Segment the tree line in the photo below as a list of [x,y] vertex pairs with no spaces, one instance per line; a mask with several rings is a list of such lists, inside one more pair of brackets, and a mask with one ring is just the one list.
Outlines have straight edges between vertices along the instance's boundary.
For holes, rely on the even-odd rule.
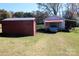
[[[30,12],[21,12],[23,11],[19,12],[12,12],[2,9],[0,9],[0,20],[2,20],[6,18],[22,18],[31,17],[35,17],[36,19],[36,23],[38,24],[43,23],[43,19],[47,18],[46,17],[55,15],[58,16],[63,17],[63,18],[71,20],[77,18],[75,17],[79,16],[79,4],[77,3],[64,3],[66,4],[60,3],[37,3],[39,10]],[[42,11],[39,11],[40,10]]]
[[43,18],[44,20],[47,16],[48,18],[48,16],[47,12],[38,11],[37,9],[37,11],[29,12],[21,12],[23,11],[19,12],[12,12],[2,9],[0,9],[0,21],[6,18],[22,18],[31,17],[35,17],[36,19],[36,23],[38,24],[43,23]]

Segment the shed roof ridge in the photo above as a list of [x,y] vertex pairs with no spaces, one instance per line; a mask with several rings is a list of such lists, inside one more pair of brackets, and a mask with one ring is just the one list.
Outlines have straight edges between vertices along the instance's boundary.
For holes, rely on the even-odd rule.
[[9,21],[8,20],[12,21],[17,20],[35,20],[35,18],[33,17],[29,18],[7,18],[1,21],[7,21],[5,20]]

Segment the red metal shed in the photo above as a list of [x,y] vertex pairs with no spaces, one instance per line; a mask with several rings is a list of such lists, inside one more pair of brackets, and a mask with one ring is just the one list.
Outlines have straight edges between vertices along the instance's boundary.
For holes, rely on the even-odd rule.
[[11,34],[15,36],[16,35],[30,35],[34,36],[36,32],[36,27],[35,18],[9,18],[2,20],[2,32],[6,34]]

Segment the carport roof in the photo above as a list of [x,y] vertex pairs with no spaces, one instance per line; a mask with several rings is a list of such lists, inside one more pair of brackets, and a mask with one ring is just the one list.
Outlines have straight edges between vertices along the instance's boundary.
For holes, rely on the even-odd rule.
[[51,16],[45,19],[46,20],[64,20],[64,18],[57,16]]

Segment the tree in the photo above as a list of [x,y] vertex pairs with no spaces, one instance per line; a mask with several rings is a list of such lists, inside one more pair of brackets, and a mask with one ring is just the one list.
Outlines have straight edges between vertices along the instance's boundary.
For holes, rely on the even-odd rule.
[[66,3],[64,7],[65,7],[66,11],[63,12],[65,13],[64,16],[65,18],[70,19],[74,19],[74,21],[77,16],[77,9],[78,5],[75,3]]
[[11,13],[6,11],[7,10],[1,9],[0,12],[0,20],[2,20],[6,18],[11,18],[12,16],[12,14]]
[[24,13],[25,12],[15,12],[13,16],[14,17],[19,17],[19,18],[23,17]]
[[25,12],[23,16],[24,17],[33,17],[33,14],[31,13]]
[[38,3],[39,8],[41,8],[45,11],[48,12],[49,15],[57,15],[59,11],[62,4],[58,3]]
[[33,12],[35,19],[36,17],[36,23],[39,24],[43,23],[43,20],[48,17],[48,13],[46,12],[39,11],[35,11]]
[[10,12],[12,19],[14,16],[14,12],[13,11],[9,11],[9,14]]
[[64,12],[66,13],[62,16],[66,19],[72,19],[73,17],[73,13],[70,11],[68,10]]

